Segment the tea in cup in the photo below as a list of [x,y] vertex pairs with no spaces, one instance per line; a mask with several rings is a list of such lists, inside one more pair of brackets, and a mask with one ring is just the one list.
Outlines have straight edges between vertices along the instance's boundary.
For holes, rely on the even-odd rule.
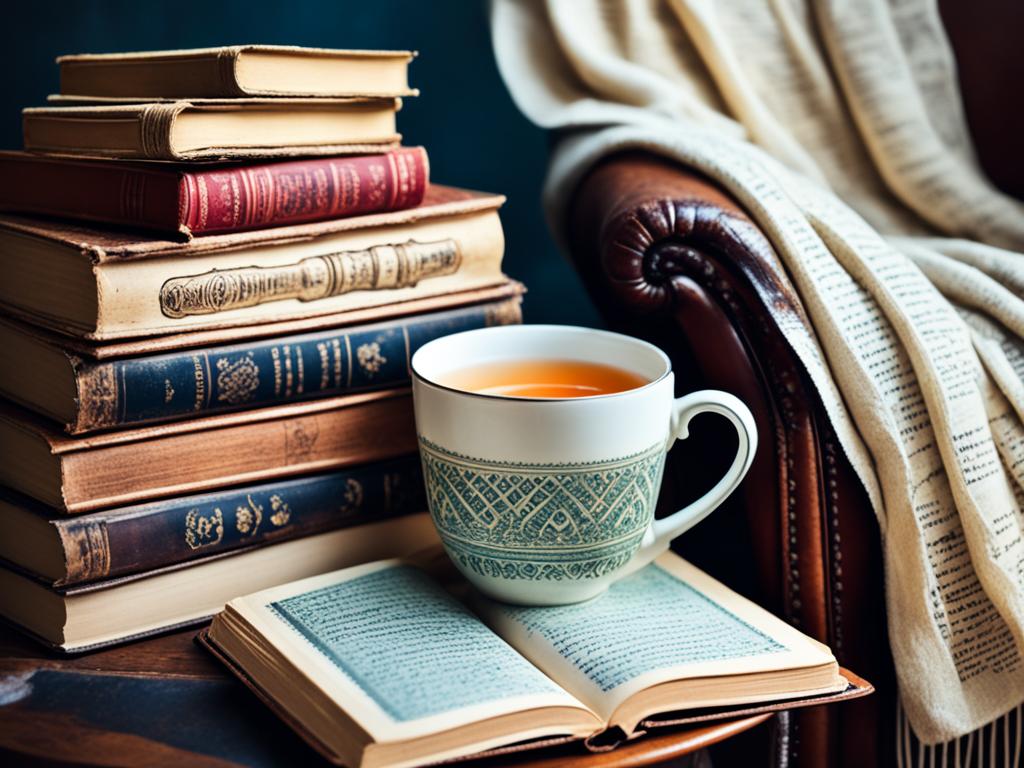
[[[654,345],[620,334],[568,326],[523,325],[485,328],[441,337],[422,346],[411,359],[416,423],[430,512],[446,550],[457,568],[485,595],[507,602],[530,605],[558,605],[588,600],[666,551],[672,540],[707,516],[735,489],[751,465],[758,439],[750,410],[732,394],[706,389],[675,399],[670,359]],[[702,411],[723,415],[739,435],[738,450],[730,467],[712,489],[689,506],[661,520],[653,519],[667,451],[677,439],[686,438],[689,421]]]

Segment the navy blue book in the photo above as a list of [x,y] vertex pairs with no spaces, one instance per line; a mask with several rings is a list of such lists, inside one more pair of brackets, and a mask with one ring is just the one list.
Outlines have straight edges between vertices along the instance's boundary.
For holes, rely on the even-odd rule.
[[53,586],[67,586],[180,566],[198,559],[425,511],[426,503],[419,458],[412,456],[289,480],[264,483],[68,517],[11,490],[0,490],[0,559]]
[[118,427],[188,419],[233,410],[243,410],[408,384],[408,360],[418,347],[435,338],[460,331],[520,322],[520,291],[516,288],[505,298],[446,311],[432,312],[377,323],[154,354],[98,359],[88,357],[80,348],[10,318],[0,322],[0,393],[30,409],[61,422],[70,435]]

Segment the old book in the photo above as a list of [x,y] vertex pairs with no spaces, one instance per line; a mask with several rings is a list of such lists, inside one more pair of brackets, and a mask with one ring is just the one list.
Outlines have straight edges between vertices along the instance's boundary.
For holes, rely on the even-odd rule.
[[48,583],[61,587],[176,566],[185,566],[196,559],[423,511],[426,504],[418,455],[410,456],[296,479],[257,484],[70,517],[62,515],[14,491],[0,490],[0,557]]
[[234,410],[247,409],[361,391],[409,385],[408,360],[421,345],[440,336],[475,328],[521,322],[519,295],[504,300],[388,321],[311,333],[286,335],[234,344],[184,349],[175,352],[97,360],[80,353],[61,339],[14,320],[0,318],[0,394],[60,422],[71,435],[108,428],[176,420]]
[[707,576],[670,552],[589,602],[553,608],[516,607],[470,597],[468,608],[418,567],[395,560],[368,564],[277,587],[233,600],[214,619],[206,639],[281,715],[332,762],[349,766],[412,766],[521,745],[577,740],[610,744],[644,735],[654,721],[668,721],[694,711],[830,696],[850,688],[828,649]]
[[149,238],[9,215],[0,215],[0,303],[37,324],[91,339],[123,338],[283,321],[385,305],[505,283],[501,270],[504,241],[497,210],[505,198],[431,184],[422,205],[406,210],[229,234],[197,237],[188,242]]
[[417,450],[411,400],[405,388],[322,399],[81,437],[68,437],[42,418],[0,400],[0,485],[19,491],[61,512],[78,513],[165,497],[179,496],[236,484],[260,482],[398,457]]
[[395,119],[401,101],[393,99],[302,100],[298,99],[251,99],[219,102],[181,101],[124,105],[41,107],[23,109],[23,145],[27,151],[81,156],[174,161],[211,160],[372,152],[399,141]]
[[[384,321],[486,303],[503,303],[509,299],[516,299],[518,304],[527,290],[520,282],[506,278],[499,282],[482,287],[387,304],[286,320],[270,321],[254,325],[202,329],[144,337],[99,340],[73,336],[26,321],[28,316],[11,307],[0,308],[0,325],[13,325],[47,343],[64,347],[71,353],[92,360],[112,360],[117,358],[160,353],[330,329]],[[517,309],[515,317],[522,317]]]
[[410,96],[418,93],[408,85],[407,69],[416,53],[408,51],[340,50],[262,45],[241,45],[215,48],[127,53],[66,55],[58,58],[61,96],[69,99],[126,101],[144,99],[228,98],[262,96],[320,97],[373,96]]
[[0,210],[98,222],[153,230],[180,237],[247,230],[415,207],[421,202],[428,182],[428,159],[423,147],[399,148],[384,154],[209,167],[185,167],[169,164],[59,158],[22,152],[0,152]]
[[227,601],[256,590],[379,558],[413,554],[438,542],[429,514],[420,513],[389,520],[331,531],[223,556],[215,555],[196,561],[186,568],[151,572],[67,588],[52,588],[11,567],[0,565],[0,616],[56,650],[78,652],[202,621],[220,610]]

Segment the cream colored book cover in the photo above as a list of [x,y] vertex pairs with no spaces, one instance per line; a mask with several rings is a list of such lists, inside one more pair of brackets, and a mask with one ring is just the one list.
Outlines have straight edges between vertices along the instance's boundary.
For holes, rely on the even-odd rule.
[[119,101],[267,96],[279,97],[414,96],[419,93],[408,84],[408,66],[417,54],[413,51],[347,50],[274,45],[233,45],[213,48],[118,53],[65,55],[56,59],[60,70],[60,94],[50,98],[55,101]]

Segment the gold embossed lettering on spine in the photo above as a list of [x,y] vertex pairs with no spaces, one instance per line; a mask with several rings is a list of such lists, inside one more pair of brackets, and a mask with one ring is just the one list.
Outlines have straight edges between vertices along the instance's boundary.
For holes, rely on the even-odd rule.
[[453,274],[459,270],[461,255],[456,241],[447,239],[423,244],[413,240],[398,244],[378,245],[365,250],[347,251],[307,258],[293,264],[263,268],[253,267],[211,271],[203,274],[172,278],[163,283],[160,293],[160,304],[163,315],[174,318],[221,312],[289,299],[308,302],[362,290],[382,290],[413,287],[423,279]]

